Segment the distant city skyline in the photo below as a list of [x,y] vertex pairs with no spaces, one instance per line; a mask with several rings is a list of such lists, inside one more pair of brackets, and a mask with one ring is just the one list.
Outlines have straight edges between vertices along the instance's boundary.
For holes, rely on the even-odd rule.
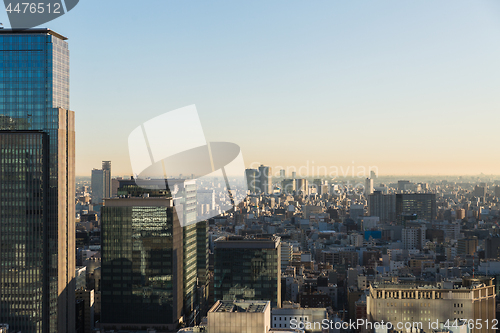
[[[79,110],[76,121],[77,147],[76,175],[90,175],[92,168],[99,168],[102,160],[112,160],[114,175],[131,174],[127,143],[128,133],[145,121],[161,114],[187,105],[196,104],[208,141],[230,141],[241,147],[248,168],[253,161],[272,166],[302,165],[308,160],[320,165],[348,166],[352,164],[378,167],[380,174],[444,175],[449,174],[497,174],[500,157],[496,151],[498,141],[500,68],[500,45],[495,42],[500,35],[500,3],[496,1],[467,2],[463,1],[410,3],[391,1],[366,3],[317,1],[314,5],[300,1],[280,2],[255,1],[247,4],[234,4],[226,1],[177,3],[150,0],[142,9],[133,1],[90,1],[81,2],[74,10],[46,25],[52,29],[70,37],[72,42],[71,77],[72,109]],[[7,25],[6,12],[1,12],[0,21]]]

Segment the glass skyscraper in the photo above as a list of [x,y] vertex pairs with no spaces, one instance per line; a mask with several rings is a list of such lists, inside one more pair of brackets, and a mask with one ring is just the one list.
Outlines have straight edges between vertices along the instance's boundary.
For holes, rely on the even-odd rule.
[[75,181],[74,174],[74,113],[69,110],[69,53],[66,38],[48,29],[34,29],[22,30],[0,29],[0,247],[0,322],[9,324],[11,330],[25,333],[74,332],[75,301],[74,296],[75,253],[74,206]]
[[101,319],[103,327],[116,329],[127,328],[139,329],[146,324],[159,329],[175,329],[182,314],[183,296],[183,232],[174,210],[172,199],[167,197],[133,197],[105,199],[105,205],[102,209],[102,244]]
[[215,243],[214,284],[214,294],[215,300],[234,300],[238,299],[253,300],[269,300],[274,307],[281,307],[281,237],[270,235],[257,235],[253,237],[231,236],[218,238]]
[[[200,303],[197,297],[198,259],[198,247],[207,248],[207,236],[201,237],[196,224],[196,183],[188,181],[168,179],[168,184],[175,187],[172,192],[166,187],[167,179],[151,180],[146,188],[139,187],[134,180],[121,180],[117,198],[105,199],[101,212],[102,220],[102,276],[101,283],[102,299],[101,326],[107,329],[141,329],[145,327],[175,330],[181,319],[188,323],[194,323],[199,312]],[[181,219],[188,225],[182,227]]]

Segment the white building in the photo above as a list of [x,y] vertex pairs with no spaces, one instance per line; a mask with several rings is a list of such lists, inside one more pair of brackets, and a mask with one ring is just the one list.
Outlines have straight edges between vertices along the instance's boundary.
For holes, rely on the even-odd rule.
[[324,319],[328,319],[328,314],[325,308],[281,308],[279,309],[273,309],[271,313],[271,317],[272,328],[275,329],[283,328],[285,329],[307,327],[309,322],[309,327],[313,327],[311,330],[307,329],[308,332],[317,333],[323,332],[322,329],[321,324]]

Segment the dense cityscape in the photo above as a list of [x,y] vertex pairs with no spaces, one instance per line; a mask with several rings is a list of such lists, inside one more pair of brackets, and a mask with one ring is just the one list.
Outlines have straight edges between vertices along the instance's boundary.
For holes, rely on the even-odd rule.
[[[424,333],[488,333],[498,330],[500,314],[500,175],[392,175],[373,165],[319,166],[308,160],[304,166],[288,167],[244,160],[238,146],[227,143],[194,143],[189,127],[179,129],[179,147],[195,146],[189,155],[171,148],[177,160],[158,155],[148,124],[137,127],[143,141],[133,146],[129,137],[131,165],[143,165],[140,173],[115,172],[129,168],[109,157],[84,175],[76,175],[75,129],[79,111],[70,109],[69,38],[48,28],[0,29],[0,333]],[[176,140],[158,140],[157,147],[177,146]],[[177,122],[169,130],[159,126],[161,131],[176,132]],[[170,163],[182,172],[167,172]],[[176,110],[177,114],[191,112],[193,108]],[[138,146],[144,155],[132,156]]]

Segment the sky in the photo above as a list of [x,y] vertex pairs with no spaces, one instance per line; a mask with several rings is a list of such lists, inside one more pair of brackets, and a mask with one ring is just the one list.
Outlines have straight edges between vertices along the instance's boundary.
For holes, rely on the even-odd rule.
[[[113,175],[128,175],[132,172],[128,151],[128,136],[137,126],[168,111],[196,104],[207,141],[225,141],[239,144],[247,167],[262,164],[288,169],[314,165],[340,169],[377,167],[380,175],[499,174],[500,72],[500,1],[490,1],[314,1],[272,0],[240,2],[233,1],[107,0],[82,0],[72,11],[44,25],[69,38],[71,77],[70,108],[76,112],[76,175],[89,177],[92,168],[100,168],[102,160],[112,160]],[[9,27],[6,12],[1,11],[0,22]]]

